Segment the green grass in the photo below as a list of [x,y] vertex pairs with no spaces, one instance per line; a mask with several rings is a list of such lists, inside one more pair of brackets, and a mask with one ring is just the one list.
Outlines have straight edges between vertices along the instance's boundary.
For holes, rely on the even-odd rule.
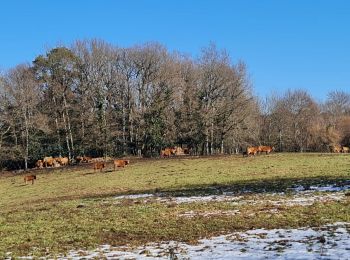
[[[297,206],[280,208],[278,214],[271,214],[265,210],[270,205],[262,203],[253,207],[245,205],[238,206],[228,202],[193,203],[189,204],[171,205],[152,202],[145,204],[137,200],[123,200],[118,205],[112,196],[125,194],[159,192],[173,194],[197,194],[210,193],[213,187],[239,192],[244,189],[260,192],[264,190],[271,191],[279,191],[296,184],[342,183],[350,179],[350,156],[329,154],[273,154],[266,156],[258,156],[254,158],[243,158],[239,156],[210,157],[206,158],[187,158],[155,160],[134,160],[129,167],[113,172],[111,164],[105,173],[94,173],[90,166],[69,168],[50,171],[37,171],[37,180],[35,184],[24,185],[23,176],[0,176],[0,258],[8,251],[13,252],[13,256],[32,254],[36,256],[54,255],[76,248],[93,248],[102,243],[108,243],[114,245],[137,245],[151,241],[174,240],[194,242],[198,239],[232,231],[259,228],[297,227],[311,225],[315,226],[338,221],[350,221],[350,202],[349,197],[340,202],[319,203],[306,207]],[[184,218],[178,215],[191,210],[201,212],[219,210],[238,210],[242,213],[232,216],[225,216]],[[264,200],[265,194],[249,194],[255,199]]]

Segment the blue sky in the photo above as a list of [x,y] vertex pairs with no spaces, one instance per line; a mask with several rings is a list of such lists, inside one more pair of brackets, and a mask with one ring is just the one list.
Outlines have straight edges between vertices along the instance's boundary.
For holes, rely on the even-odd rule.
[[95,0],[51,0],[5,0],[1,2],[0,21],[0,69],[4,71],[22,62],[30,62],[38,55],[59,44],[69,45],[78,39],[98,38],[122,47],[152,41],[159,42],[171,50],[178,50],[197,57],[201,48],[214,41],[218,47],[227,49],[233,61],[243,60],[247,65],[251,80],[256,94],[263,97],[274,92],[281,93],[288,89],[306,89],[318,101],[323,101],[330,90],[342,90],[350,92],[350,1],[272,0],[191,0],[164,1],[158,0],[121,1]]

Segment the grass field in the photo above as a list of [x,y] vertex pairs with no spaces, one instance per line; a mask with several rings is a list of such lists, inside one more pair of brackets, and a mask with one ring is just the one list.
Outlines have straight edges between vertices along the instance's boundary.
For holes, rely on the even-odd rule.
[[[132,159],[130,167],[112,172],[112,165],[108,165],[106,172],[94,172],[90,164],[50,170],[36,170],[37,180],[34,185],[23,183],[23,175],[3,174],[0,178],[0,258],[11,252],[12,257],[29,255],[38,256],[54,256],[60,253],[64,254],[72,249],[90,249],[102,244],[137,246],[147,242],[174,240],[195,243],[198,239],[234,231],[246,230],[254,228],[284,228],[321,225],[338,221],[350,222],[350,198],[346,192],[344,199],[324,202],[316,202],[309,205],[283,205],[278,207],[278,213],[271,214],[271,200],[277,200],[294,195],[289,193],[273,194],[279,192],[283,192],[296,185],[304,186],[334,184],[341,185],[348,184],[350,180],[350,155],[344,154],[275,154],[245,158],[237,156],[205,157],[201,158],[187,157],[164,159]],[[115,195],[160,193],[163,197],[184,196],[202,196],[210,194],[220,194],[228,192],[241,196],[243,200],[260,201],[254,205],[227,201],[196,201],[189,203],[163,203],[157,200],[129,199],[116,200]],[[194,217],[182,217],[187,212],[195,212]],[[240,212],[238,214],[220,214],[220,212]],[[212,215],[199,214],[206,212],[219,212]]]

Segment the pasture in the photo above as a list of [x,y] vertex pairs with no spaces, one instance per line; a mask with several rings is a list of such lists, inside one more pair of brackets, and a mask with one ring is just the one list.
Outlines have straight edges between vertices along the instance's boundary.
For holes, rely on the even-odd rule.
[[[37,177],[35,184],[25,184],[23,180],[24,175],[7,173],[0,176],[0,258],[8,256],[63,256],[71,250],[93,249],[105,243],[113,246],[126,245],[132,248],[150,242],[157,242],[173,240],[194,244],[200,239],[236,231],[243,231],[256,228],[294,228],[321,225],[338,222],[350,222],[350,198],[348,188],[342,193],[341,199],[333,198],[331,192],[323,193],[316,191],[317,197],[307,204],[283,203],[296,200],[296,191],[298,187],[305,187],[333,185],[341,188],[350,184],[350,154],[313,154],[274,153],[255,157],[229,156],[203,157],[175,157],[167,159],[130,159],[130,165],[114,170],[113,163],[107,163],[105,170],[95,172],[91,163],[47,170],[43,169],[32,171]],[[179,203],[175,198],[190,198],[197,198],[185,203]],[[235,196],[235,199],[218,199],[223,195]],[[135,194],[144,194],[144,196],[127,196]]]

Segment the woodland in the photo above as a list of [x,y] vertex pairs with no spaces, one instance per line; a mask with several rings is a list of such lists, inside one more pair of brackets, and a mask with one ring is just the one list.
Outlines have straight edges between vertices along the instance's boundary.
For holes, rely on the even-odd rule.
[[255,95],[248,69],[244,61],[233,61],[227,51],[219,49],[212,43],[202,49],[199,55],[195,58],[180,52],[170,51],[163,45],[153,42],[127,47],[118,47],[101,40],[75,41],[71,46],[57,46],[38,56],[29,64],[20,64],[0,74],[0,169],[25,169],[33,167],[35,161],[46,156],[66,156],[71,159],[76,156],[111,157],[133,156],[158,157],[162,148],[178,146],[190,149],[192,155],[206,155],[240,153],[249,145],[272,145],[277,152],[329,152],[332,145],[348,146],[350,142],[350,94],[336,89],[330,92],[324,102],[318,102],[304,89],[292,90],[262,98]]

